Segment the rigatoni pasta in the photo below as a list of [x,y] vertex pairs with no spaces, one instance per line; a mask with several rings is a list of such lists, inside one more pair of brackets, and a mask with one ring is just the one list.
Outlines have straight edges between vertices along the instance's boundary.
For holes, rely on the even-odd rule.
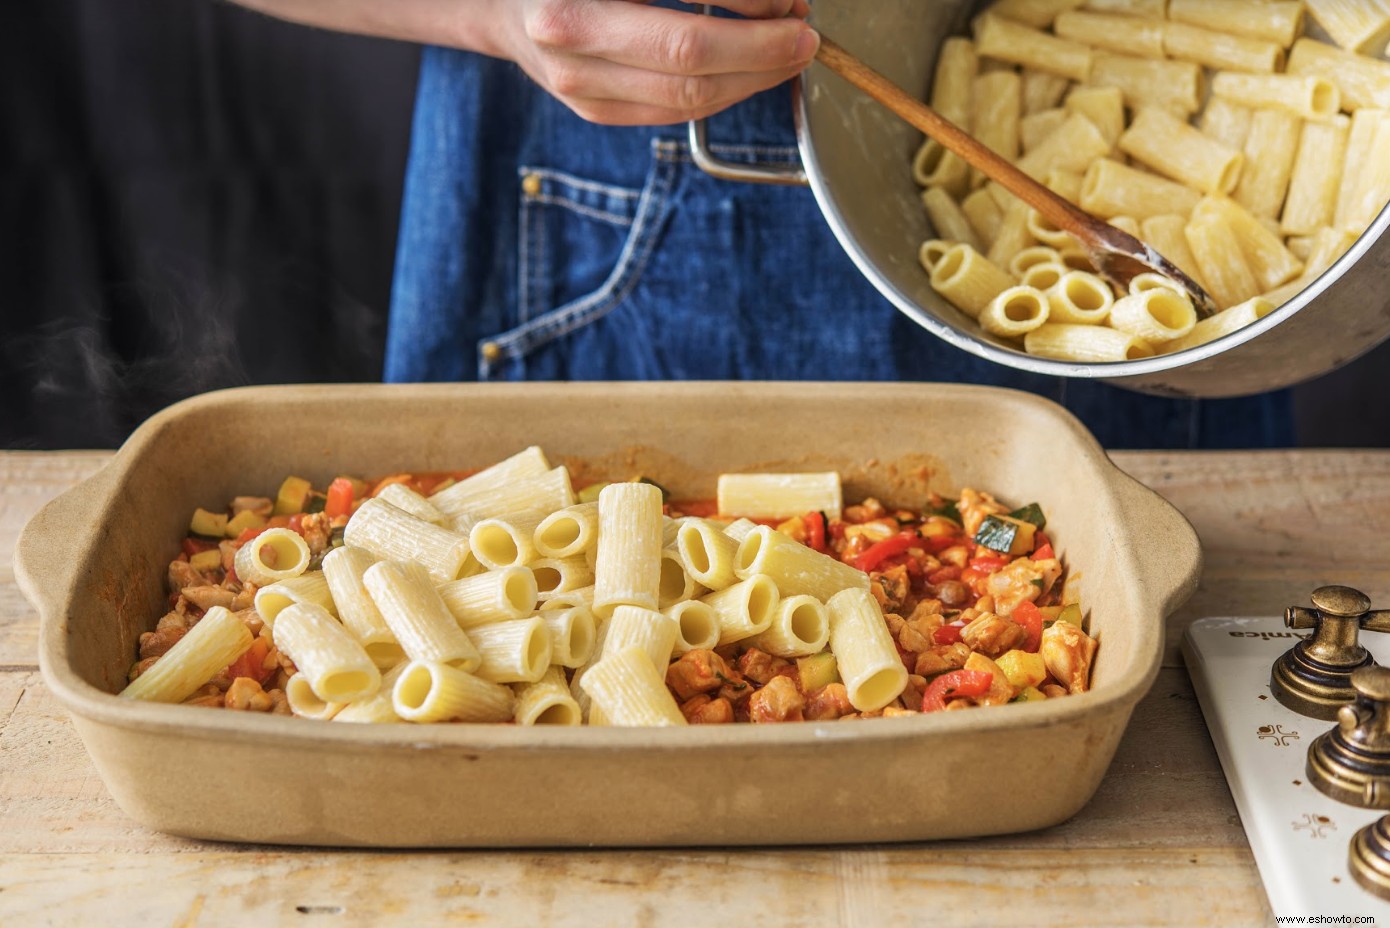
[[[311,566],[302,579],[260,590],[263,600],[300,588],[306,595],[285,598],[273,626],[249,608],[235,614],[215,606],[201,618],[188,605],[215,595],[250,603],[224,550],[201,572],[171,570],[190,579],[157,633],[141,636],[141,659],[130,671],[133,695],[346,722],[479,722],[629,724],[654,720],[653,705],[671,724],[816,720],[922,711],[1000,701],[1048,698],[1045,674],[1030,683],[1001,682],[977,696],[948,682],[935,648],[953,641],[982,661],[993,646],[973,641],[975,622],[1002,624],[1013,631],[988,639],[1004,648],[1034,655],[1029,633],[1045,620],[1083,622],[1059,602],[1061,571],[1036,504],[1013,512],[988,495],[965,489],[957,502],[931,496],[927,511],[890,510],[871,498],[844,508],[833,473],[834,496],[799,496],[800,512],[767,526],[719,510],[718,500],[680,502],[650,481],[587,486],[584,497],[600,496],[594,542],[605,551],[604,494],[633,492],[643,506],[656,500],[650,535],[682,578],[689,559],[723,588],[710,593],[687,579],[679,593],[701,594],[655,610],[618,603],[600,625],[587,604],[594,589],[571,590],[538,604],[532,568],[512,566],[440,583],[419,560],[380,559],[346,542],[344,527],[388,486],[400,486],[423,498],[465,476],[423,479],[405,473],[373,481],[337,478],[322,512],[281,513],[275,526],[298,534],[311,550]],[[881,654],[886,635],[909,682],[891,704],[870,708],[874,686],[865,682],[866,655]],[[853,634],[834,637],[824,600],[852,591],[876,624],[864,643]],[[990,577],[1004,567],[1018,574],[1018,591],[1005,596]],[[957,553],[978,566],[979,577],[952,572]],[[1337,247],[1328,236],[1310,241],[1309,256]],[[312,486],[296,477],[292,495],[309,502]],[[584,567],[587,559],[577,554],[552,562]],[[561,530],[555,541],[563,548],[580,533]],[[248,544],[254,533],[230,542],[234,550]],[[636,670],[623,656],[638,657],[647,670]]]

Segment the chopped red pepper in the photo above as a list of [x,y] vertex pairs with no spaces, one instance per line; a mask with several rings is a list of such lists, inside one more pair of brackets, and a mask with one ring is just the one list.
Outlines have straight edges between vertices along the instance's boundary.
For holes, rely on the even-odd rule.
[[259,637],[254,639],[249,649],[229,665],[227,676],[233,679],[240,677],[248,677],[262,684],[269,678],[271,672],[262,667],[270,647],[265,639]]
[[919,535],[915,531],[901,533],[872,545],[852,560],[850,565],[868,573],[879,566],[887,559],[906,552],[909,548],[919,545],[921,540]]
[[1031,556],[1031,560],[1038,561],[1055,558],[1055,553],[1051,544],[1047,543],[1036,548]]
[[962,568],[954,565],[946,565],[928,574],[926,578],[929,584],[937,585],[949,581],[960,579],[962,572]]
[[961,634],[964,626],[953,625],[944,625],[934,630],[932,634],[933,640],[937,645],[949,645],[961,640]]
[[351,514],[354,496],[352,480],[345,477],[338,477],[332,481],[327,490],[324,512],[329,518]]
[[993,682],[993,675],[987,671],[975,671],[962,669],[941,674],[931,681],[924,693],[921,712],[931,712],[945,709],[947,698],[984,696],[989,692]]
[[965,543],[966,539],[963,535],[951,534],[925,536],[923,540],[923,548],[931,554],[938,554],[948,549]]
[[1009,619],[1024,628],[1027,632],[1028,636],[1022,649],[1029,652],[1037,652],[1040,646],[1041,636],[1043,629],[1043,617],[1039,609],[1033,602],[1025,601],[1016,606]]
[[243,530],[238,537],[234,540],[234,544],[238,547],[243,545],[263,532],[270,526],[257,528],[253,527],[249,527]]
[[185,537],[181,543],[181,547],[183,554],[190,558],[194,555],[200,553],[210,550],[215,550],[218,546],[216,542],[207,541],[191,537]]
[[814,550],[823,553],[826,549],[826,531],[824,514],[818,511],[812,511],[803,516],[803,521],[807,531],[806,544]]
[[969,567],[983,575],[989,575],[997,572],[1007,566],[1011,561],[1010,557],[1004,556],[983,555],[973,558],[969,563]]

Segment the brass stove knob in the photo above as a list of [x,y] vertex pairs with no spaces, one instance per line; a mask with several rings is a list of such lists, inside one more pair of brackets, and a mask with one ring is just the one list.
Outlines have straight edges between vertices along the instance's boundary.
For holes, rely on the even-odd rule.
[[1359,885],[1381,899],[1390,899],[1390,816],[1386,816],[1359,830],[1350,843],[1348,861],[1350,873]]
[[1314,740],[1309,749],[1306,770],[1309,780],[1320,790],[1338,801],[1367,808],[1390,809],[1390,667],[1368,666],[1356,670],[1351,677],[1355,698],[1353,702],[1340,708],[1337,715],[1337,726]]
[[1336,719],[1339,708],[1355,699],[1350,677],[1357,669],[1375,664],[1373,658],[1359,642],[1360,630],[1390,631],[1390,610],[1370,610],[1370,600],[1360,591],[1344,586],[1325,586],[1313,591],[1312,598],[1313,608],[1291,607],[1286,610],[1285,625],[1292,629],[1313,629],[1313,634],[1279,657],[1272,667],[1270,684],[1272,693],[1280,703],[1306,716],[1328,720]]

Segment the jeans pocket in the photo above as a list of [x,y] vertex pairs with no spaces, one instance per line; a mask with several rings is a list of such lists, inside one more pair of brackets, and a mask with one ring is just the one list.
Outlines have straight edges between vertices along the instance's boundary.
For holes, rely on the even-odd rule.
[[525,358],[558,338],[592,324],[614,310],[631,294],[656,244],[667,209],[677,166],[672,159],[659,157],[654,148],[650,169],[641,190],[597,182],[545,167],[531,165],[520,167],[522,192],[518,229],[516,326],[478,343],[479,371],[482,380],[522,375]]

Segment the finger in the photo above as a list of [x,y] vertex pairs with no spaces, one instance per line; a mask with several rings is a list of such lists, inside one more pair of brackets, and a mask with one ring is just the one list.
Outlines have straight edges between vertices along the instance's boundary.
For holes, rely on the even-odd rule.
[[558,56],[548,61],[541,81],[551,93],[565,101],[607,101],[643,104],[680,113],[691,113],[715,111],[782,83],[799,73],[800,67],[788,68],[781,71],[688,76],[664,74],[594,58]]
[[636,68],[671,74],[694,75],[747,72],[780,72],[812,60],[820,39],[810,27],[796,19],[758,20],[732,20],[629,3],[594,0],[582,5],[541,5],[542,12],[527,20],[528,38],[543,49],[556,53],[606,59]]
[[[801,19],[810,12],[807,0],[715,0],[710,5],[715,6],[747,18],[764,19],[776,19],[799,14],[795,13],[798,7],[806,9],[805,13],[800,14]],[[692,6],[702,6],[694,0],[685,0]]]
[[689,121],[714,115],[718,109],[693,114],[682,111],[625,101],[601,100],[562,101],[580,117],[592,123],[611,126],[657,126],[678,125]]

